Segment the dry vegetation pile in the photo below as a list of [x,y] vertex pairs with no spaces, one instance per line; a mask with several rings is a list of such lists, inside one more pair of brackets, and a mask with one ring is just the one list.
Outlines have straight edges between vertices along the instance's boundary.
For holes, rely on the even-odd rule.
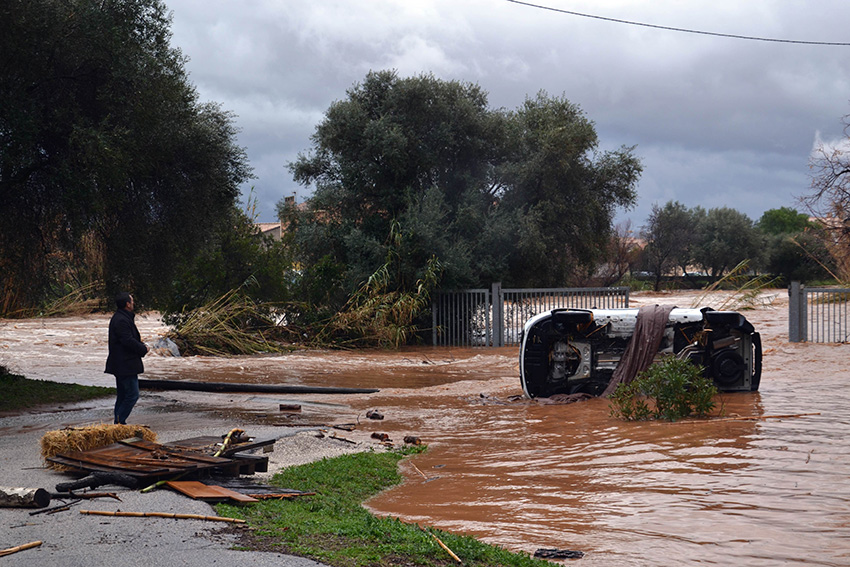
[[[104,424],[98,424],[82,427],[72,427],[49,431],[40,439],[41,454],[44,459],[60,454],[76,451],[83,451],[107,446],[128,438],[138,437],[150,442],[156,442],[158,436],[146,426],[140,425]],[[60,470],[65,470],[64,466],[49,462],[47,466]]]
[[258,304],[243,292],[242,288],[237,288],[209,303],[182,316],[175,329],[166,335],[177,344],[182,354],[195,354],[219,356],[276,352],[283,352],[290,349],[278,340],[285,330],[277,325],[270,306]]

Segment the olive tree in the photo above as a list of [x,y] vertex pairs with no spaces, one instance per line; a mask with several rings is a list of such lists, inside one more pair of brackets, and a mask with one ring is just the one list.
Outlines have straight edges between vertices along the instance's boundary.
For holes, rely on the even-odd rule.
[[690,210],[677,201],[670,201],[662,207],[654,203],[646,224],[642,227],[641,236],[645,240],[644,258],[645,264],[654,275],[654,290],[659,290],[662,277],[678,266],[685,272],[692,259],[692,251],[698,236],[699,221],[703,213],[701,209]]
[[748,259],[755,267],[762,259],[764,244],[761,234],[756,229],[753,222],[747,215],[729,207],[710,208],[699,222],[698,235],[693,254],[693,260],[714,280],[722,276],[743,261]]
[[312,280],[334,276],[340,291],[349,290],[375,270],[385,256],[388,236],[396,221],[400,227],[398,284],[409,285],[420,277],[432,254],[438,257],[443,268],[443,287],[479,286],[498,280],[508,284],[562,284],[583,266],[589,267],[605,252],[615,207],[630,207],[641,168],[630,148],[600,153],[595,128],[578,107],[565,99],[539,94],[512,112],[489,108],[485,91],[471,83],[440,80],[431,75],[402,78],[392,71],[371,72],[328,109],[312,138],[312,148],[289,165],[296,181],[315,190],[307,211],[299,213],[280,203],[279,210],[293,231],[300,264]]

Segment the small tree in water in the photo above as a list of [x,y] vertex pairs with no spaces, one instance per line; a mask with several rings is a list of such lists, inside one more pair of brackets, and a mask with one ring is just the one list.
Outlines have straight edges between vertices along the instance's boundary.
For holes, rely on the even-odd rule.
[[702,417],[708,415],[715,407],[714,398],[718,391],[712,380],[704,376],[701,368],[688,361],[669,356],[654,364],[639,374],[633,382],[620,384],[611,397],[611,415],[627,421],[658,419],[673,421],[694,415]]

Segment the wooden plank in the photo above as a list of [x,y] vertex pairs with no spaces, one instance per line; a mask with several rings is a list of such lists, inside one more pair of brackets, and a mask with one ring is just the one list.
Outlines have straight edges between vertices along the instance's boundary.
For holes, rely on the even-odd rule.
[[101,458],[95,455],[91,455],[83,453],[64,453],[48,458],[49,461],[77,468],[83,470],[95,470],[115,472],[118,471],[136,475],[140,474],[144,475],[166,473],[171,471],[172,469],[161,465],[155,468],[148,466],[122,463],[118,460],[110,460]]
[[103,466],[134,470],[155,472],[160,471],[167,472],[177,469],[193,469],[199,467],[196,462],[186,460],[175,456],[162,459],[151,458],[146,455],[111,454],[107,452],[95,453],[82,452],[63,454],[67,457]]
[[[167,443],[162,446],[180,450],[206,450],[213,453],[219,449],[223,438],[214,436],[201,436],[193,438]],[[277,439],[273,438],[257,439],[247,442],[235,443],[225,450],[222,456],[230,456],[236,453],[259,448],[264,448],[269,446],[273,446]]]
[[257,472],[268,472],[268,464],[269,460],[268,456],[247,454],[237,454],[232,456],[232,458],[239,461],[241,465],[240,470],[240,474],[251,475]]
[[207,485],[198,481],[168,481],[166,485],[194,499],[209,501],[221,501],[231,499],[240,502],[257,502],[258,500],[247,495],[216,485]]
[[125,441],[118,442],[132,447],[136,447],[145,451],[153,452],[166,453],[171,458],[176,458],[188,461],[205,463],[206,464],[225,464],[228,460],[227,458],[215,457],[211,455],[207,455],[192,451],[187,450],[184,448],[161,445],[156,445],[152,448],[140,447],[137,443],[133,442],[129,443]]

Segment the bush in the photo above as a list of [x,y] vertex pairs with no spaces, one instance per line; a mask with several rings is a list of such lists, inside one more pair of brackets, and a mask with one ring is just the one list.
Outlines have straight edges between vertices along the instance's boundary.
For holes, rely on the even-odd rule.
[[620,384],[611,397],[611,415],[629,421],[656,419],[675,421],[691,415],[707,416],[715,407],[714,398],[718,391],[712,380],[704,376],[701,368],[688,361],[669,356],[657,362],[641,373],[632,382]]

